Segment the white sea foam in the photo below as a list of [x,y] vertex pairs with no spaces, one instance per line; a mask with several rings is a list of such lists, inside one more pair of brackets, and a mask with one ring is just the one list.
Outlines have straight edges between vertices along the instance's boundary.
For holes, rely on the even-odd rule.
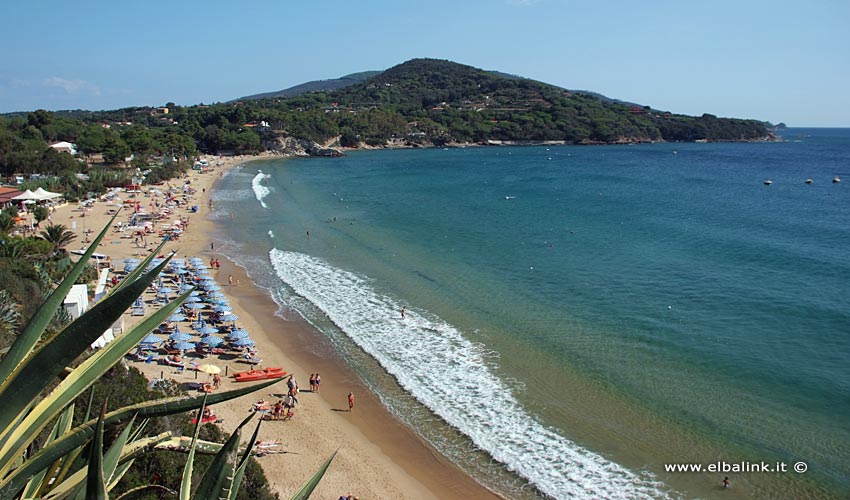
[[252,182],[252,188],[256,198],[260,203],[263,208],[269,208],[263,200],[271,191],[268,187],[262,184],[262,180],[263,181],[271,177],[270,174],[265,174],[261,171],[258,171],[258,174],[253,177]]
[[577,445],[536,420],[524,410],[503,382],[493,372],[483,347],[464,338],[456,328],[424,312],[408,310],[403,320],[400,313],[402,305],[392,298],[376,292],[369,280],[350,272],[335,268],[323,261],[304,254],[273,249],[270,258],[277,275],[297,293],[319,308],[358,345],[377,360],[408,392],[508,468],[527,479],[543,492],[555,498],[664,498],[668,496],[662,485],[627,469]]
[[274,238],[275,237],[274,234],[272,230],[269,230],[267,234],[268,234],[270,238]]

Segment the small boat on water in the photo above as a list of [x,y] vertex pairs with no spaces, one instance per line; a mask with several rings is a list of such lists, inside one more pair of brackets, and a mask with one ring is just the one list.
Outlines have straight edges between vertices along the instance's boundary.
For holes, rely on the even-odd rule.
[[773,182],[772,180],[768,179],[764,181],[764,184],[768,186],[772,184]]
[[812,184],[813,182],[814,181],[810,178],[806,179],[805,183],[808,184]]
[[283,377],[287,375],[287,372],[277,366],[273,368],[268,368],[257,370],[251,370],[239,372],[235,372],[232,376],[236,382],[252,381]]
[[835,176],[832,181],[833,183],[837,183],[841,182],[841,180],[839,176]]

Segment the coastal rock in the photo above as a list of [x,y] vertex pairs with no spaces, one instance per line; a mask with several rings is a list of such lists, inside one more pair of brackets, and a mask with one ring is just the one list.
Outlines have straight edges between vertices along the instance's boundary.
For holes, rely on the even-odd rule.
[[306,157],[337,157],[344,156],[344,153],[334,148],[324,147],[313,141],[306,139],[302,139],[291,137],[277,137],[272,140],[268,141],[264,144],[270,151],[287,156]]

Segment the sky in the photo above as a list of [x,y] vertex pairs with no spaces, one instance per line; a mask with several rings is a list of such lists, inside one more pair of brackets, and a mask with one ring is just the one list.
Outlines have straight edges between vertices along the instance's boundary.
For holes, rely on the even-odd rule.
[[124,107],[223,102],[247,95],[284,89],[308,81],[333,78],[360,71],[385,69],[417,57],[445,59],[481,68],[513,74],[575,90],[585,90],[675,113],[758,119],[791,126],[850,127],[850,3],[845,0],[771,1],[561,0],[345,1],[255,0],[251,2],[182,0],[126,2],[81,0],[72,3],[48,0],[7,2],[0,8],[5,22],[0,34],[0,113],[41,109],[114,109]]

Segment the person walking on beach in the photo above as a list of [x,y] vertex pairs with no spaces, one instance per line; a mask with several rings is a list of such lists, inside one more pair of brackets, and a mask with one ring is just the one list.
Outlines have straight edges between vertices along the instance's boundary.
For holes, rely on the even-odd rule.
[[321,379],[319,373],[316,373],[315,376],[315,392],[317,392],[318,393],[320,389]]
[[213,252],[214,254],[215,250],[214,241],[211,241],[210,244],[211,252]]
[[310,374],[309,383],[311,392],[315,393],[316,392],[315,375],[316,374]]
[[348,402],[349,412],[352,412],[354,405],[354,396],[352,392],[349,392],[348,395]]
[[233,286],[233,277],[231,273],[228,277],[229,285],[229,286]]
[[730,482],[728,477],[724,477],[723,483],[723,487],[725,488],[729,488],[730,486]]

